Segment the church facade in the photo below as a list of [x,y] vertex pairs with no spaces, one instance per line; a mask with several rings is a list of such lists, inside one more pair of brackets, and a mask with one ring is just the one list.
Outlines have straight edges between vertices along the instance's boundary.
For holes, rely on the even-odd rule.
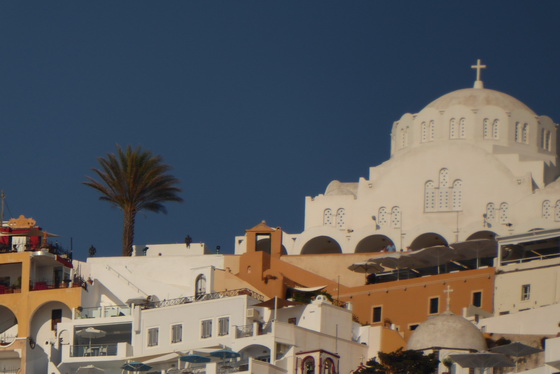
[[[283,242],[286,254],[357,253],[416,250],[435,245],[447,244],[473,239],[487,239],[539,229],[548,229],[560,226],[560,172],[558,162],[558,125],[549,117],[537,114],[520,101],[504,93],[485,88],[480,78],[480,69],[484,67],[478,63],[474,87],[451,92],[433,101],[416,114],[406,113],[393,124],[391,135],[391,157],[386,162],[370,168],[369,177],[350,183],[331,181],[324,194],[306,198],[305,231],[296,235],[285,234]],[[242,240],[236,240],[236,253],[244,253],[245,245]]]

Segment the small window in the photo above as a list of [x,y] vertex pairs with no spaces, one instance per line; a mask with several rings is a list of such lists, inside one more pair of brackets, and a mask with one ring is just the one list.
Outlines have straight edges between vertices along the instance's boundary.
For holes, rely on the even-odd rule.
[[149,329],[148,330],[148,341],[147,343],[148,347],[158,346],[159,330],[159,328],[151,328]]
[[212,320],[203,320],[201,324],[201,338],[208,338],[212,337]]
[[409,330],[412,331],[416,330],[418,328],[419,324],[412,324],[410,325],[409,326]]
[[218,326],[219,330],[218,335],[220,336],[224,336],[229,335],[229,317],[223,317],[218,319]]
[[172,336],[171,343],[178,343],[182,341],[182,326],[181,324],[177,324],[172,326]]
[[481,307],[482,305],[482,292],[480,291],[476,291],[478,292],[473,292],[472,297],[472,305],[476,306],[477,307]]
[[373,323],[381,322],[382,316],[382,307],[380,306],[378,306],[373,308],[372,320],[372,324]]
[[429,303],[429,314],[438,314],[439,312],[439,297],[434,297],[436,298],[430,298]]
[[53,309],[51,313],[51,330],[56,331],[58,322],[59,323],[62,322],[62,310],[60,309]]
[[521,299],[522,301],[529,300],[530,298],[530,293],[531,285],[529,284],[524,284],[526,285],[522,285],[521,295]]

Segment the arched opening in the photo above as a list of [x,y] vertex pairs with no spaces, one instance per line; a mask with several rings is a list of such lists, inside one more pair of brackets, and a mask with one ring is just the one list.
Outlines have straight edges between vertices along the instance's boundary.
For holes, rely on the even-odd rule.
[[266,362],[270,362],[271,357],[271,353],[270,348],[263,345],[253,344],[255,345],[250,345],[246,347],[239,351],[241,356],[241,360],[245,360],[251,357],[256,360]]
[[342,251],[340,246],[337,241],[330,237],[326,236],[320,236],[310,240],[304,245],[302,249],[301,254],[316,254],[337,253],[341,253]]
[[56,301],[52,301],[44,304],[37,309],[32,315],[30,327],[30,337],[38,344],[32,349],[27,351],[28,372],[37,373],[41,372],[46,374],[48,367],[49,357],[46,351],[49,347],[44,344],[50,344],[58,341],[58,324],[64,321],[70,321],[72,317],[72,313],[69,307],[64,303]]
[[[262,251],[270,254],[271,252],[271,239],[267,238],[268,239],[261,239],[257,241],[256,246],[256,251]],[[287,251],[284,245],[282,245],[281,250],[281,254],[286,256],[287,252]]]
[[8,345],[12,343],[18,335],[18,323],[17,318],[11,310],[4,306],[0,306],[0,347]]
[[197,276],[195,283],[195,297],[196,299],[200,299],[202,297],[206,294],[206,279],[204,275],[205,274],[201,274]]
[[304,358],[302,362],[302,365],[301,372],[305,374],[315,374],[315,361],[313,357],[309,356],[305,358]]
[[471,240],[486,239],[491,240],[495,240],[496,236],[497,236],[495,232],[484,230],[486,231],[479,231],[472,234],[466,239],[467,241]]
[[417,237],[410,245],[410,249],[414,251],[433,246],[442,245],[448,246],[447,242],[441,235],[434,233],[426,233]]
[[362,239],[358,244],[355,249],[355,253],[365,253],[387,251],[392,251],[395,247],[393,241],[386,236],[382,235],[372,235]]

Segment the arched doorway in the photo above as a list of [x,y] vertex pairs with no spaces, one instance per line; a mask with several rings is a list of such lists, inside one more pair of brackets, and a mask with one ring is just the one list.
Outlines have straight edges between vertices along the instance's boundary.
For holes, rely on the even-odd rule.
[[263,345],[253,344],[255,345],[250,345],[246,347],[239,351],[242,360],[245,360],[251,357],[256,360],[266,362],[270,362],[271,356],[271,352],[269,348]]
[[314,238],[310,240],[304,245],[302,249],[301,254],[319,254],[338,253],[342,253],[341,248],[337,241],[330,237],[326,236],[320,236]]
[[466,239],[467,241],[471,240],[486,239],[491,240],[495,240],[496,235],[497,234],[491,231],[485,230],[483,231],[479,231],[472,234]]
[[0,306],[0,346],[10,345],[18,336],[18,323],[17,318],[13,312],[8,308],[4,306]]
[[357,245],[354,253],[359,253],[380,252],[384,250],[388,251],[390,250],[389,246],[394,247],[393,241],[386,236],[382,235],[373,235],[363,238]]
[[410,250],[414,251],[429,247],[441,245],[447,246],[448,242],[440,235],[436,233],[425,233],[420,235],[412,242],[410,246]]

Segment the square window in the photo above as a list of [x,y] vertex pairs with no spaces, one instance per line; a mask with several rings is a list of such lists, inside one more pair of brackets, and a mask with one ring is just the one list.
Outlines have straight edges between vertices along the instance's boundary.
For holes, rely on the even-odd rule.
[[372,324],[373,323],[381,322],[382,316],[382,307],[380,306],[378,306],[373,308],[372,320]]
[[201,323],[201,338],[208,338],[212,337],[212,320],[203,320]]
[[429,303],[429,314],[435,314],[439,313],[439,297],[434,297],[436,298],[430,298]]
[[473,292],[472,297],[472,305],[476,306],[477,307],[481,307],[482,305],[482,292],[480,291],[476,291],[478,292]]
[[182,324],[175,324],[177,325],[172,325],[172,334],[171,343],[178,343],[182,341]]
[[148,329],[148,347],[157,346],[158,344],[159,328],[152,328]]
[[220,336],[224,336],[229,335],[229,317],[223,317],[218,319],[218,330],[219,328],[218,335]]
[[522,285],[521,295],[521,299],[522,301],[529,300],[530,298],[530,293],[531,285],[529,284],[524,284],[526,285]]

